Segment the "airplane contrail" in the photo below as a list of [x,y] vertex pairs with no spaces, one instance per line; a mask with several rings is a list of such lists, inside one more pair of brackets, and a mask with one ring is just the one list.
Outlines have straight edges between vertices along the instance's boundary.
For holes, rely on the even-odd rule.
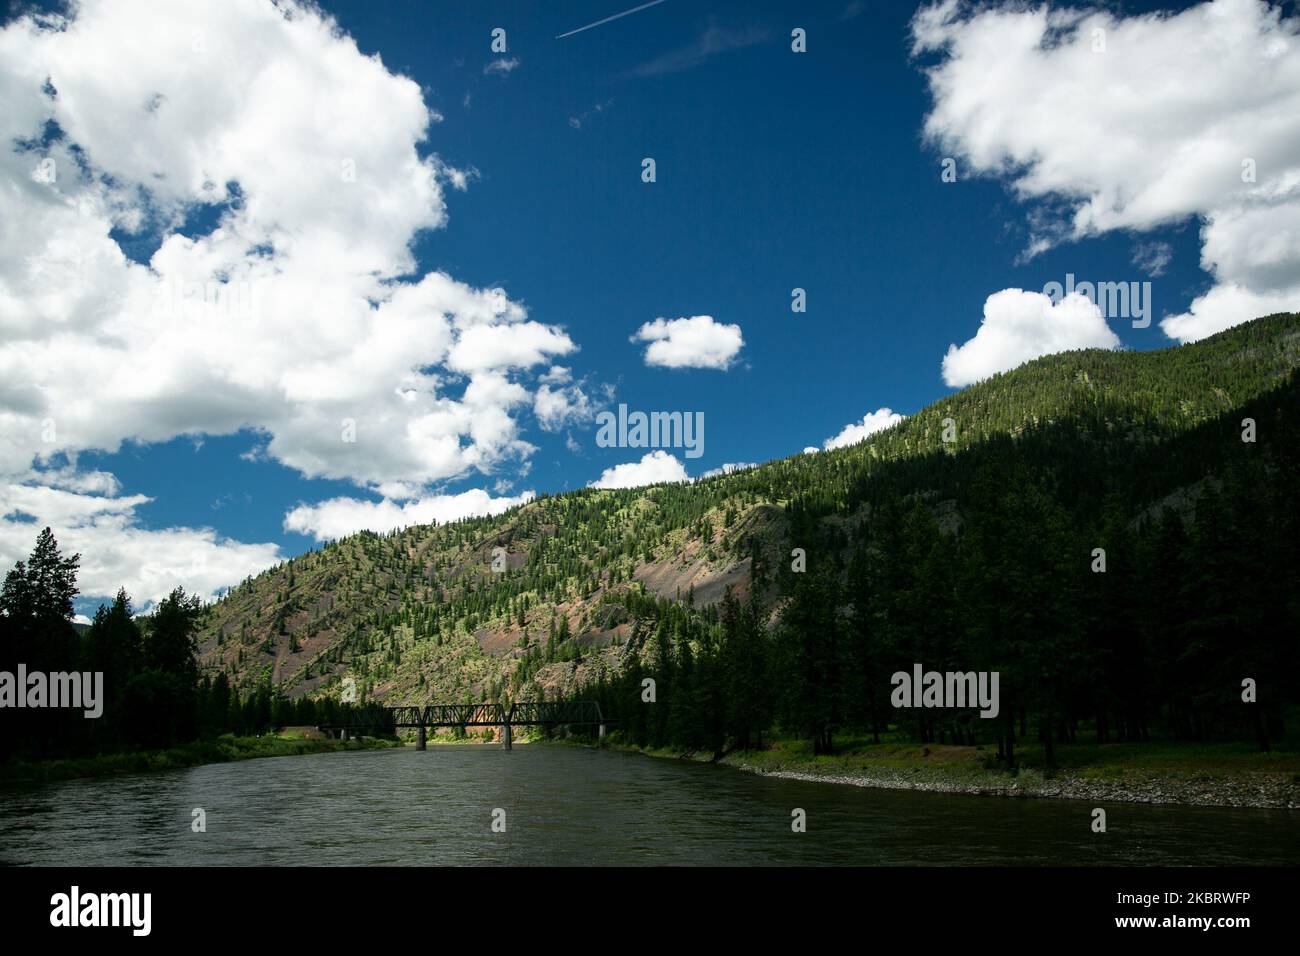
[[554,37],[558,39],[567,37],[604,24],[639,11],[658,5],[666,1],[664,0],[651,0],[651,2],[646,3],[628,10],[613,15]]

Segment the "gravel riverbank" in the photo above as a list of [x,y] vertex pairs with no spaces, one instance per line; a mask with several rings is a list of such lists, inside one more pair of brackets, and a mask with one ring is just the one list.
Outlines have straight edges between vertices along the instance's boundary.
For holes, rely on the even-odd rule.
[[746,763],[743,758],[724,758],[723,763],[744,771],[790,779],[900,790],[914,790],[986,796],[1071,799],[1088,801],[1284,809],[1300,809],[1300,787],[1289,773],[1239,772],[1217,776],[1205,774],[1164,774],[1127,772],[1120,776],[1104,779],[1061,771],[1049,778],[1034,770],[1026,770],[1013,777],[994,771],[956,774],[944,768],[867,768],[851,772],[809,769],[770,769]]

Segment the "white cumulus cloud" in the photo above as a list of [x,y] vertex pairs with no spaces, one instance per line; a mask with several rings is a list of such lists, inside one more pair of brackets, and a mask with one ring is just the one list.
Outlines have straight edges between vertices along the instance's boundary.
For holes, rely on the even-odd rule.
[[888,428],[904,420],[904,416],[885,407],[864,415],[862,421],[848,424],[836,435],[825,440],[822,448],[829,450],[844,447],[858,443],[870,435]]
[[1061,242],[1122,230],[1141,232],[1195,217],[1201,222],[1202,266],[1215,280],[1212,288],[1160,324],[1169,337],[1192,341],[1263,314],[1300,307],[1300,20],[1261,0],[1215,0],[1180,11],[1124,16],[1107,10],[1030,6],[1020,2],[980,5],[948,0],[918,10],[912,25],[914,54],[938,56],[926,70],[934,102],[924,133],[963,170],[1006,179],[1018,197],[1033,204],[1031,253]]
[[451,522],[468,517],[496,515],[532,500],[535,492],[527,491],[515,496],[493,497],[483,489],[471,489],[457,494],[432,495],[401,502],[386,499],[378,502],[346,497],[340,497],[311,505],[299,505],[286,514],[284,521],[285,530],[312,536],[321,541],[340,538],[364,530],[378,533],[416,525]]
[[595,411],[589,397],[580,385],[554,386],[543,382],[534,395],[534,412],[541,427],[547,431],[556,431],[568,424],[589,421],[594,417]]
[[[85,0],[66,18],[18,18],[0,35],[0,366],[0,464],[11,473],[59,454],[174,438],[251,429],[266,435],[264,454],[310,477],[344,479],[368,488],[387,481],[431,483],[493,468],[531,452],[519,437],[515,414],[531,405],[526,375],[577,348],[562,329],[535,321],[501,289],[476,289],[439,272],[418,275],[410,249],[417,234],[446,222],[445,188],[464,188],[469,176],[441,161],[426,140],[434,117],[416,84],[366,55],[315,6],[247,0],[197,0],[188,4]],[[146,263],[128,259],[116,238],[123,232],[158,247]],[[199,212],[213,228],[183,235],[179,225]],[[41,146],[47,127],[59,134]],[[341,439],[348,422],[356,441]]]
[[744,345],[740,325],[718,323],[711,316],[703,315],[669,320],[661,317],[642,325],[631,340],[650,343],[644,355],[646,365],[674,368],[692,368],[727,369]]
[[[44,498],[38,516],[83,553],[83,589],[110,594],[124,583],[143,601],[180,582],[205,594],[279,558],[273,546],[225,541],[208,529],[143,530],[133,513],[141,500],[96,473],[77,477],[73,464],[79,452],[246,430],[262,437],[250,458],[275,460],[307,477],[345,480],[372,491],[400,489],[413,501],[440,483],[473,472],[525,472],[533,447],[521,437],[519,418],[533,409],[535,376],[578,348],[561,328],[536,321],[500,288],[475,288],[439,271],[419,271],[411,250],[418,235],[446,224],[446,190],[466,189],[476,174],[444,163],[428,138],[440,119],[414,82],[362,51],[317,4],[290,0],[202,0],[162,4],[139,0],[81,0],[64,14],[20,16],[0,30],[0,412],[0,476],[12,500],[31,498],[37,485],[68,496]],[[10,560],[26,552],[27,522],[4,520],[0,556]],[[146,249],[147,262],[128,256],[125,248]]]
[[666,482],[675,482],[686,481],[689,477],[683,464],[674,456],[662,450],[656,450],[647,454],[638,462],[620,464],[604,470],[598,480],[591,483],[591,487],[612,489],[637,487]]
[[99,471],[100,480],[72,483],[86,491],[61,486],[69,484],[56,478],[42,485],[30,481],[0,482],[0,571],[28,556],[42,527],[51,527],[64,555],[82,554],[78,583],[82,597],[108,599],[124,586],[139,608],[145,609],[178,586],[211,600],[220,590],[281,561],[279,547],[273,543],[245,544],[225,538],[210,528],[177,527],[153,530],[141,528],[135,510],[152,500],[144,495],[118,496],[116,479]]
[[725,475],[757,467],[757,463],[749,462],[739,462],[737,463],[726,463],[717,468],[708,470],[699,475],[699,479],[703,479]]
[[1081,293],[1071,293],[1055,303],[1046,294],[1016,289],[1005,289],[986,298],[982,323],[975,336],[960,346],[951,344],[941,364],[944,383],[954,387],[971,384],[1040,356],[1068,350],[1088,348],[1118,348],[1121,342],[1107,324],[1098,306]]

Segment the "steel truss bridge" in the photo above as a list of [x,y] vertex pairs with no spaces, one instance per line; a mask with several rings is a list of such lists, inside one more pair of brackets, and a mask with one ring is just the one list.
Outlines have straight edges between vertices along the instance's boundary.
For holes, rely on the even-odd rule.
[[598,703],[592,702],[540,702],[448,704],[388,707],[365,706],[348,711],[336,722],[320,725],[321,730],[338,732],[345,740],[350,733],[382,731],[413,727],[417,729],[417,749],[425,749],[428,728],[453,727],[460,728],[494,726],[502,728],[502,741],[504,749],[511,749],[513,726],[542,726],[551,728],[562,725],[594,725],[599,727],[599,736],[604,737],[607,722]]

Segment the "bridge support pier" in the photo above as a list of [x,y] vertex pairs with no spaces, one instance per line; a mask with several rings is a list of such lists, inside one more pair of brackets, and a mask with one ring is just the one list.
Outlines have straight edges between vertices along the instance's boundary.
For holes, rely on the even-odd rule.
[[502,726],[502,741],[503,749],[508,750],[512,750],[512,726],[508,723]]
[[417,734],[416,749],[422,751],[426,750],[427,744],[427,731],[425,725],[420,725],[417,730]]

